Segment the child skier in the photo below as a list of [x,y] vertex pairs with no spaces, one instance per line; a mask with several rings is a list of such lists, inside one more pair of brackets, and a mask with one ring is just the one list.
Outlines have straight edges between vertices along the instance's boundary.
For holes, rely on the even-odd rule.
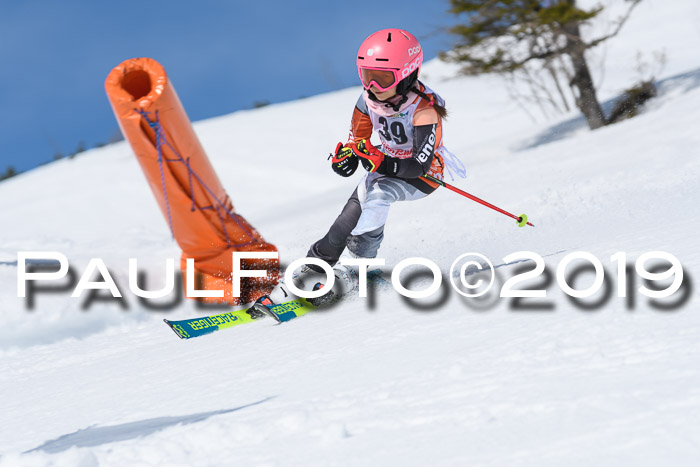
[[[360,47],[357,58],[358,73],[364,89],[353,111],[349,140],[344,144],[338,143],[331,160],[332,170],[344,177],[352,176],[360,163],[367,171],[326,235],[310,246],[307,256],[321,259],[332,265],[342,294],[356,286],[357,274],[353,269],[337,264],[346,247],[351,257],[375,258],[383,238],[384,226],[391,203],[421,199],[436,190],[439,184],[422,177],[426,174],[442,180],[446,154],[451,161],[451,154],[444,148],[442,140],[442,120],[447,114],[444,101],[438,94],[417,80],[424,54],[415,36],[401,29],[384,29],[369,36]],[[308,290],[317,283],[321,269],[314,265],[307,265],[294,273],[294,282],[297,287]],[[374,130],[378,133],[382,146],[376,147],[369,142]]]
[[[442,136],[442,120],[447,115],[444,100],[417,79],[423,59],[423,52],[417,39],[408,32],[398,29],[385,29],[370,35],[359,48],[357,59],[358,73],[364,89],[353,112],[349,138],[346,144],[338,143],[331,162],[334,171],[344,177],[352,175],[360,162],[367,172],[326,235],[311,246],[307,256],[321,259],[334,266],[336,276],[348,282],[348,268],[336,264],[346,247],[351,256],[374,258],[383,239],[384,226],[391,202],[418,200],[437,190],[438,184],[422,177],[426,174],[442,180],[444,167]],[[369,143],[373,130],[378,133],[381,143],[380,149]],[[299,277],[308,269],[304,268]]]

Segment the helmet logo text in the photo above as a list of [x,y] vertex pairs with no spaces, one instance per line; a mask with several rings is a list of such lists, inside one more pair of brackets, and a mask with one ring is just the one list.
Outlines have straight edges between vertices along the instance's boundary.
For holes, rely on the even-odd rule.
[[418,56],[411,64],[406,66],[401,72],[402,79],[405,78],[411,73],[417,69],[422,61],[422,57]]

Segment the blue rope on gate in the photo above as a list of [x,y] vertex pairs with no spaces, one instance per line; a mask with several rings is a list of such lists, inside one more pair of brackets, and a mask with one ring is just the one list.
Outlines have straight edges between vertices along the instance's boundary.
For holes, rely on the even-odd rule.
[[165,201],[169,227],[173,238],[174,238],[174,232],[171,213],[170,209],[170,205],[165,184],[165,180],[163,164],[163,157],[161,147],[162,131],[159,123],[158,112],[157,110],[155,113],[155,120],[152,122],[142,113],[150,127],[155,131],[155,143],[158,156],[158,161],[161,179],[161,188],[162,188]]
[[223,217],[222,217],[219,209],[217,205],[215,208],[223,229],[227,242],[228,245],[232,244],[231,243],[225,224]]
[[[216,202],[217,206],[212,206],[196,207],[201,210],[215,209],[220,222],[222,230],[226,238],[228,247],[240,247],[255,244],[261,241],[239,220],[239,216],[228,209],[221,200],[219,200],[211,189],[190,166],[189,156],[186,161],[170,143],[165,136],[163,129],[159,121],[158,111],[155,111],[155,117],[153,121],[149,117],[150,113],[137,108],[136,110],[145,120],[155,133],[155,145],[158,156],[158,161],[161,178],[161,187],[163,191],[169,225],[171,233],[174,238],[174,232],[170,207],[165,181],[164,168],[164,162],[179,162],[184,164],[188,172],[188,176],[190,195],[192,202],[191,210],[194,211],[196,206],[194,195],[194,189],[192,178],[193,176],[205,190]],[[221,214],[219,207],[246,233],[250,240],[249,242],[240,244],[233,245],[227,231],[224,218]],[[167,147],[178,157],[175,159],[166,159],[163,155],[163,146]]]
[[190,192],[190,196],[192,203],[191,207],[191,211],[195,211],[196,205],[194,198],[194,188],[192,182],[192,178],[190,162],[189,156],[186,160],[186,164],[188,171],[188,181]]

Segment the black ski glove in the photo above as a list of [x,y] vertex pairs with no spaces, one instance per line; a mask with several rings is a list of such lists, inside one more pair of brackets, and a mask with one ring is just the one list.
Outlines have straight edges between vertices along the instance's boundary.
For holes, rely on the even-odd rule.
[[350,147],[344,147],[342,143],[338,143],[335,154],[330,154],[329,158],[331,158],[332,168],[336,173],[344,177],[349,177],[355,172],[358,167],[359,161],[357,156],[355,155]]

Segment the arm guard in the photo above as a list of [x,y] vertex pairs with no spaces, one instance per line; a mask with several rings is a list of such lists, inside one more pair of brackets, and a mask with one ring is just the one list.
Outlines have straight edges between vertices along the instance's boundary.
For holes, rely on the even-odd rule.
[[431,166],[435,152],[435,148],[437,124],[431,125],[423,125],[414,127],[414,139],[413,156],[410,158],[402,159],[386,156],[385,161],[386,165],[385,174],[402,178],[417,178],[427,173]]

